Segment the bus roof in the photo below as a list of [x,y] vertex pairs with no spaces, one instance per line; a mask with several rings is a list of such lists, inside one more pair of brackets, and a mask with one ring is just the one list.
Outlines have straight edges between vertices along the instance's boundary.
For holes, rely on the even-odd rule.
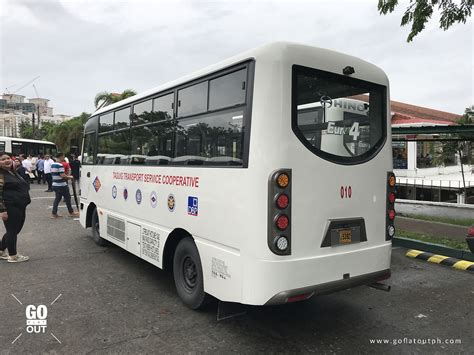
[[37,143],[46,144],[57,145],[54,143],[49,141],[41,140],[37,140],[21,138],[13,137],[0,136],[0,140],[6,140],[4,141],[10,140],[14,140],[19,142],[32,143]]
[[278,61],[298,59],[296,64],[303,65],[307,63],[318,66],[318,69],[334,72],[342,72],[342,68],[348,65],[355,67],[357,71],[350,77],[359,78],[363,78],[382,85],[387,85],[388,81],[387,77],[381,69],[374,65],[359,58],[355,57],[331,50],[288,42],[274,42],[250,50],[237,55],[180,78],[164,84],[102,108],[94,112],[91,116],[96,116],[109,111],[145,98],[180,85],[234,65],[250,60],[255,60],[258,62],[260,59]]

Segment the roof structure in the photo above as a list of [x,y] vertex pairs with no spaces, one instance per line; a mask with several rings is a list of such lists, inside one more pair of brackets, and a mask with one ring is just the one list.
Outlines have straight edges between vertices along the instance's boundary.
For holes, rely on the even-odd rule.
[[443,126],[456,125],[456,121],[463,116],[446,112],[400,102],[395,101],[391,101],[392,123],[392,127],[407,126],[413,126],[417,127],[426,126]]

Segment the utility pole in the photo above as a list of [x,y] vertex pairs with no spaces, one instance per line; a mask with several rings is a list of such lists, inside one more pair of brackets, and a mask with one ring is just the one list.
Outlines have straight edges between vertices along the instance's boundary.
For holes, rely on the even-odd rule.
[[38,113],[37,120],[37,127],[39,130],[40,126],[40,108],[38,104],[37,113]]
[[32,113],[32,128],[33,140],[35,137],[35,113]]

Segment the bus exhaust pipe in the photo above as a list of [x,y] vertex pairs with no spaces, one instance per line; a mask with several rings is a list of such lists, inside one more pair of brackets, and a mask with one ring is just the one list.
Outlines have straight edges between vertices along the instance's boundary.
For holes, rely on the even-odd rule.
[[382,283],[376,282],[374,283],[368,285],[368,286],[378,290],[381,290],[386,292],[390,292],[392,286],[388,285]]

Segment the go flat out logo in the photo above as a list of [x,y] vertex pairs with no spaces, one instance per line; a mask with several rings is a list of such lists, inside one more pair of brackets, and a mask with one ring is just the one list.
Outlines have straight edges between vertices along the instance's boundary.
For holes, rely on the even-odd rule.
[[[10,343],[14,344],[23,336],[23,330],[26,330],[26,333],[31,334],[44,334],[47,332],[48,324],[47,320],[48,312],[48,307],[43,304],[36,305],[32,304],[26,306],[25,312],[26,320],[26,329],[21,328],[22,332]],[[59,294],[48,306],[53,306],[58,299],[63,295]],[[49,330],[50,335],[59,343],[62,344],[62,342]],[[23,307],[23,303],[13,294],[10,295]]]
[[39,306],[31,305],[26,306],[26,329],[27,333],[45,333],[47,326],[47,317],[48,311],[46,305],[37,305]]

